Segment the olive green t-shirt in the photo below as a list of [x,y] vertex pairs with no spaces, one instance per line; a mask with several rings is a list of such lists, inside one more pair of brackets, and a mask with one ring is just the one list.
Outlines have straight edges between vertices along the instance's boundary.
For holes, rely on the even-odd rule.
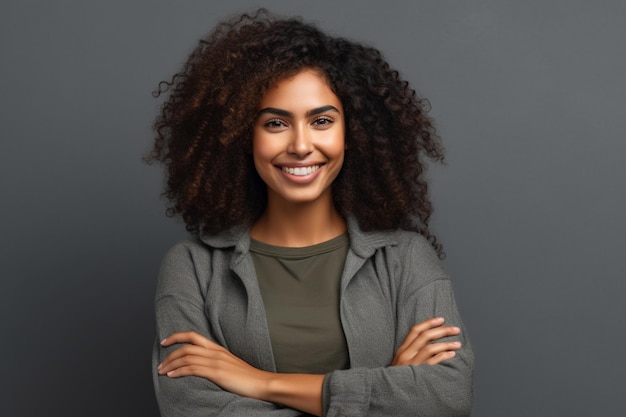
[[301,373],[324,374],[337,369],[345,369],[349,367],[349,356],[339,314],[339,301],[340,281],[349,245],[349,239],[347,233],[317,245],[305,247],[282,247],[270,245],[251,239],[250,250],[254,263],[265,308],[274,357],[278,373]]

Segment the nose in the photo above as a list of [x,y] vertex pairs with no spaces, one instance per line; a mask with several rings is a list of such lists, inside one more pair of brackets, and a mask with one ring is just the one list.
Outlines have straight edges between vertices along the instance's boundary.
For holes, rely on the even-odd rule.
[[313,151],[313,143],[312,139],[311,134],[306,127],[302,126],[294,130],[292,137],[287,150],[291,154],[296,155],[299,157],[305,157]]

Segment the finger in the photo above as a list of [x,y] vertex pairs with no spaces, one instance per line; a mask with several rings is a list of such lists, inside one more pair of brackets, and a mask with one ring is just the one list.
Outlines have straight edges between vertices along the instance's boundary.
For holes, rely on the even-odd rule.
[[213,371],[213,369],[211,361],[201,357],[195,357],[191,356],[189,357],[181,358],[171,364],[169,368],[160,370],[159,374],[173,378],[192,375],[209,379]]
[[185,345],[181,347],[176,349],[167,355],[163,360],[157,369],[161,369],[173,361],[185,356],[191,356],[212,357],[212,351],[217,350],[213,348],[207,348],[199,346],[193,345]]
[[403,350],[407,347],[423,332],[431,328],[437,327],[442,325],[445,321],[445,319],[441,317],[432,318],[419,323],[413,326],[408,333],[403,342],[397,350]]
[[187,343],[199,345],[203,345],[207,339],[197,333],[193,331],[188,331],[184,332],[177,332],[172,334],[160,342],[162,346],[169,346],[173,344],[180,343]]
[[194,366],[211,367],[214,361],[212,359],[205,356],[188,354],[184,356],[178,357],[166,362],[161,363],[157,369],[159,374],[163,375],[184,367],[189,366]]
[[[438,349],[446,343],[456,343],[454,342],[443,342],[433,343],[437,340],[446,337],[457,335],[460,333],[460,328],[453,326],[443,326],[431,329],[423,332],[407,346],[402,349],[398,349],[391,365],[419,364],[432,356],[431,352]],[[416,358],[417,354],[421,356]]]
[[436,328],[427,330],[421,333],[419,337],[414,340],[407,348],[407,351],[413,351],[417,352],[421,351],[428,346],[444,338],[458,335],[460,332],[460,328],[453,326],[444,326]]
[[210,380],[210,373],[207,369],[200,366],[194,365],[191,365],[183,367],[167,372],[167,376],[170,378],[176,378],[186,376],[193,376],[202,377]]
[[[438,342],[429,344],[420,350],[418,351],[407,351],[396,358],[392,364],[393,366],[404,365],[418,365],[424,363],[429,363],[433,358],[446,352],[452,352],[461,348],[462,344],[459,342],[453,341],[455,342]],[[448,359],[447,355],[445,359]]]
[[446,360],[450,360],[456,356],[456,352],[454,351],[446,351],[440,353],[436,355],[424,362],[425,363],[429,365],[435,365],[440,363]]
[[440,342],[434,343],[428,345],[421,350],[411,359],[410,363],[417,364],[426,362],[439,355],[446,352],[453,352],[461,348],[462,346],[460,342]]
[[460,334],[460,328],[453,326],[441,326],[425,330],[415,337],[410,343],[402,345],[397,351],[396,355],[401,355],[405,352],[417,352],[430,343],[445,337],[454,336]]
[[214,343],[207,338],[193,331],[188,331],[184,332],[180,332],[174,333],[166,338],[159,343],[165,347],[170,346],[177,343],[188,343],[200,346],[209,347]]
[[[162,363],[158,368],[158,373],[162,375],[166,374],[171,377],[176,376],[191,375],[200,376],[212,380],[221,374],[233,374],[234,370],[245,368],[251,368],[248,364],[226,351],[208,351],[202,348],[190,349],[188,354],[172,359],[171,361]],[[200,352],[199,356],[194,353]]]

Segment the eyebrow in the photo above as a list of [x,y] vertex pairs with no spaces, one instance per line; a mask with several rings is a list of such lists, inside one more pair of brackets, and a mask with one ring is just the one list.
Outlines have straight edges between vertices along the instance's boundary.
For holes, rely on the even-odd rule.
[[[291,112],[281,109],[269,107],[263,109],[258,112],[257,117],[267,113],[285,117],[293,118],[295,116]],[[331,105],[326,105],[321,107],[310,110],[306,112],[305,116],[308,117],[324,113],[328,111],[332,111],[340,113],[338,109]]]

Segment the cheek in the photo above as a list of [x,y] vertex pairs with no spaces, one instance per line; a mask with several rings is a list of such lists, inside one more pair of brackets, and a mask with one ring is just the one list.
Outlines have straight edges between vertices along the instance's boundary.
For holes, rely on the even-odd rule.
[[253,146],[253,160],[255,167],[258,173],[264,169],[267,169],[266,166],[268,162],[267,159],[260,150]]
[[265,179],[265,173],[272,167],[270,167],[273,156],[272,152],[271,145],[262,135],[254,135],[252,142],[252,153],[254,165],[257,172],[261,177]]
[[253,136],[251,146],[253,157],[256,163],[261,160],[265,158],[265,157],[268,152],[267,142],[262,134],[255,132]]
[[346,145],[344,132],[342,129],[339,133],[338,131],[336,136],[335,136],[330,144],[329,148],[332,149],[333,154],[337,157],[341,157],[343,160],[343,155],[347,147]]
[[268,165],[267,162],[255,156],[253,159],[254,165],[256,172],[261,179],[266,185],[272,182],[272,174],[270,170],[271,169]]

